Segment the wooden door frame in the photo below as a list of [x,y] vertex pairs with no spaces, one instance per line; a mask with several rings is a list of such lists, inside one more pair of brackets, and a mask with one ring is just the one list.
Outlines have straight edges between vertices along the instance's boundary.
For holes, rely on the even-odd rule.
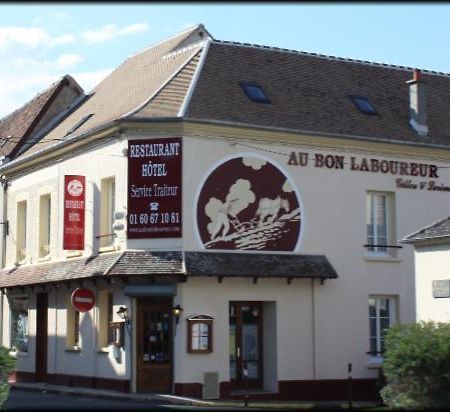
[[[134,388],[136,393],[140,393],[139,389],[140,387],[138,368],[139,368],[139,353],[138,346],[142,344],[139,340],[142,336],[142,331],[138,330],[139,321],[142,321],[142,313],[141,309],[146,305],[142,303],[146,301],[152,304],[168,304],[170,311],[173,306],[173,296],[162,297],[144,296],[140,296],[134,298],[135,302],[134,305],[136,312],[135,312],[133,334],[134,341],[133,346],[135,355],[134,370],[135,381]],[[170,376],[169,393],[173,393],[174,383],[174,338],[176,325],[173,319],[172,313],[170,313],[169,336],[170,342],[169,346],[170,350]]]
[[46,381],[48,372],[47,368],[48,356],[48,293],[45,292],[36,294],[36,326],[35,349],[35,377],[37,382]]
[[[257,305],[260,313],[258,317],[258,355],[259,353],[258,363],[259,377],[251,382],[248,388],[251,389],[259,389],[263,387],[264,360],[263,347],[263,301],[229,301],[229,308],[234,304],[237,310],[236,315],[236,350],[238,345],[242,348],[242,314],[241,307],[247,305]],[[245,381],[242,376],[243,366],[242,355],[236,362],[236,379],[232,380],[230,379],[230,384],[232,389],[243,389]],[[227,314],[230,318],[230,313]]]

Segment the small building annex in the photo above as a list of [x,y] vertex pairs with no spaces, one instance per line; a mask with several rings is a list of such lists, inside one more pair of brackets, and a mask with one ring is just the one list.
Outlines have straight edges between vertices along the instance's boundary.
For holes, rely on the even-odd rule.
[[415,273],[417,321],[432,321],[437,322],[450,323],[450,217],[447,217],[424,227],[405,237],[401,242],[414,245],[415,251]]
[[395,322],[414,322],[417,316],[414,295],[414,249],[397,241],[437,217],[447,215],[450,204],[450,76],[446,74],[214,39],[201,24],[129,57],[86,96],[84,100],[54,128],[0,167],[0,174],[4,176],[1,221],[10,223],[2,233],[3,260],[0,275],[1,322],[0,343],[15,350],[18,360],[17,379],[137,392],[158,392],[215,399],[239,397],[244,386],[251,390],[251,396],[287,400],[335,400],[347,398],[348,367],[351,363],[355,399],[374,399],[384,348],[384,330]]

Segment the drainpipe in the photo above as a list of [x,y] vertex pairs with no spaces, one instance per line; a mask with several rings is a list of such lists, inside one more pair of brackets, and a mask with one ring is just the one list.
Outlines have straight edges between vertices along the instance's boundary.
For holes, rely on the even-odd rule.
[[8,181],[4,177],[0,177],[0,181],[3,188],[3,192],[2,201],[3,205],[2,214],[2,219],[1,224],[3,225],[2,236],[2,241],[1,262],[1,268],[4,268],[6,264],[6,237],[8,233],[7,207],[7,195]]
[[316,328],[315,297],[315,285],[314,278],[311,278],[311,304],[312,314],[311,318],[312,322],[311,327],[312,325],[312,334],[311,332],[312,340],[312,369],[313,373],[314,391],[314,400],[316,400],[316,343]]
[[[2,231],[1,260],[1,268],[4,268],[6,264],[6,237],[8,232],[7,209],[7,192],[8,182],[2,177],[0,180],[1,184],[3,187],[2,201],[3,205],[2,216],[2,220],[1,218],[3,228]],[[0,290],[0,345],[3,345],[3,339],[4,317],[4,309],[3,311],[4,303],[4,292]]]

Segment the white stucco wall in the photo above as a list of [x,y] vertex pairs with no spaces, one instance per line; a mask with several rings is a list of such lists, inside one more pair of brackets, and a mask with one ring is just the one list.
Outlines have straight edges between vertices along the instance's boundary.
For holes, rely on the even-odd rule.
[[[449,194],[444,192],[395,188],[395,175],[352,171],[347,166],[341,170],[314,167],[313,156],[317,153],[362,157],[404,161],[416,161],[447,166],[439,171],[439,180],[450,186],[450,164],[431,159],[407,158],[370,153],[319,149],[298,145],[250,143],[251,148],[229,143],[226,139],[187,138],[183,140],[183,239],[117,240],[116,247],[133,249],[204,251],[197,232],[195,203],[202,184],[210,171],[228,156],[243,153],[255,153],[279,166],[294,184],[300,195],[303,206],[302,227],[302,242],[294,253],[325,255],[340,277],[314,286],[314,313],[312,308],[313,294],[310,280],[294,279],[289,286],[284,279],[260,279],[256,285],[249,279],[225,279],[219,284],[215,278],[193,279],[178,285],[179,295],[174,299],[184,307],[183,317],[199,312],[214,317],[214,353],[206,355],[187,354],[185,321],[180,321],[175,338],[175,382],[202,382],[203,371],[219,371],[221,381],[229,380],[228,325],[228,301],[255,300],[275,303],[276,367],[278,380],[317,379],[346,379],[347,363],[353,363],[353,378],[377,377],[377,371],[367,368],[369,344],[368,295],[389,295],[397,298],[399,311],[397,321],[412,322],[416,319],[414,292],[414,264],[413,247],[409,245],[397,250],[396,257],[372,257],[362,245],[367,244],[366,223],[366,190],[395,192],[396,238],[400,239],[417,228],[448,214]],[[107,145],[12,180],[8,193],[8,218],[10,222],[10,234],[7,239],[7,267],[13,267],[15,260],[15,214],[17,198],[28,198],[29,231],[27,263],[38,264],[37,251],[38,234],[36,207],[39,194],[48,189],[57,200],[52,199],[52,261],[67,259],[67,253],[62,250],[63,175],[86,175],[86,210],[85,257],[97,252],[99,192],[101,178],[116,176],[116,211],[127,211],[127,159],[124,155],[127,140],[113,140]],[[83,348],[82,352],[68,352],[64,348],[65,315],[63,291],[49,290],[49,343],[48,372],[108,377],[131,378],[131,343],[127,335],[124,361],[119,365],[110,354],[96,352],[92,318],[96,310],[82,316]],[[293,151],[309,152],[311,162],[305,167],[287,165],[288,155]],[[34,349],[31,343],[29,357],[20,361],[19,370],[34,371]],[[3,342],[9,343],[8,310],[4,310]],[[118,292],[118,301],[131,308],[131,300]],[[33,331],[35,311],[30,307],[30,335]],[[417,261],[417,265],[428,267],[429,260]],[[313,316],[315,320],[314,337],[312,331]]]
[[446,280],[450,279],[450,244],[440,244],[442,245],[421,246],[417,246],[415,259],[416,263],[416,283],[417,321],[430,321],[450,323],[450,298],[433,298],[432,284],[433,280]]

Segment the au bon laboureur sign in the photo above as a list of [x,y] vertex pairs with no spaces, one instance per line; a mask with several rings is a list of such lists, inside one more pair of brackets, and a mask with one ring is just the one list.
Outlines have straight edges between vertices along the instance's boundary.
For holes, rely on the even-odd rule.
[[66,175],[64,178],[64,212],[63,247],[64,250],[84,250],[85,220],[85,177],[77,175]]
[[128,145],[128,214],[127,235],[129,239],[181,237],[182,233],[181,181],[182,177],[182,138],[169,138],[138,140],[129,140]]

